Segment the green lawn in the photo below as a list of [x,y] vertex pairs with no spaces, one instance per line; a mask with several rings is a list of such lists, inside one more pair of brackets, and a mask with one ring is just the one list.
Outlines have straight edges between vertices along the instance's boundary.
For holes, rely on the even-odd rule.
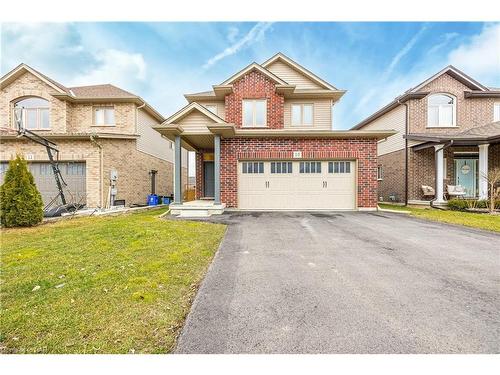
[[387,209],[409,211],[412,216],[430,220],[462,225],[482,229],[500,232],[500,215],[494,215],[475,213],[455,211],[434,209],[429,207],[427,208],[420,208],[406,207],[389,204],[379,204],[379,207]]
[[110,217],[80,218],[42,225],[33,228],[1,230],[1,281],[0,353],[168,353],[174,346],[176,337],[188,312],[195,292],[225,232],[225,225],[206,223],[162,220],[157,217],[164,209]]

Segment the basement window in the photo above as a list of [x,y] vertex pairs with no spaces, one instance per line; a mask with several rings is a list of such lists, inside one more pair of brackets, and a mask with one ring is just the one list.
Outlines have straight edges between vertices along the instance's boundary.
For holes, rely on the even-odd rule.
[[378,166],[377,169],[377,180],[381,181],[382,179],[383,181],[383,168],[382,166]]

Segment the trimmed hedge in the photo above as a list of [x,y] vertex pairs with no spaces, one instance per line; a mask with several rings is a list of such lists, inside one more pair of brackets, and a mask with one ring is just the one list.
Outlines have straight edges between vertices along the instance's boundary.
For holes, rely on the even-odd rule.
[[0,220],[2,225],[6,227],[20,227],[33,226],[39,223],[43,220],[43,202],[40,194],[34,182],[33,176],[29,170],[26,162],[21,156],[17,155],[16,159],[10,161],[8,170],[6,172],[4,182],[0,188]]

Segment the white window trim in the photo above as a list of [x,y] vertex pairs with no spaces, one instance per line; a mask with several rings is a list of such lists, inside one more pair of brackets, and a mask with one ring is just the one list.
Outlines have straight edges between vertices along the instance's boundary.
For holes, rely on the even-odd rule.
[[[295,126],[299,127],[301,126],[305,126],[309,127],[314,126],[314,103],[292,103],[290,109],[290,117],[291,115],[290,122],[291,126]],[[312,122],[309,124],[305,124],[304,121],[304,109],[303,111],[304,106],[311,106],[312,108]],[[298,124],[294,124],[293,121],[293,107],[295,106],[299,106],[300,108],[300,123]]]
[[[267,126],[267,99],[243,99],[242,102],[242,127],[245,128],[266,128]],[[265,123],[261,125],[257,125],[256,122],[256,103],[258,102],[263,102],[265,103],[264,108],[264,117]],[[245,105],[243,105],[247,102],[251,102],[252,104],[252,124],[250,125],[245,125],[244,121],[245,117],[245,115],[244,111]]]
[[[24,129],[40,131],[51,131],[50,110],[50,102],[48,107],[44,107],[26,108],[22,108],[22,126]],[[37,114],[36,115],[37,120],[36,121],[36,128],[26,128],[27,112],[29,110],[36,110]],[[48,128],[42,128],[41,125],[42,121],[41,120],[42,113],[40,112],[44,110],[48,110],[49,119]],[[12,117],[15,129],[17,129],[16,116],[16,110],[20,108],[16,106],[17,101],[12,108]],[[44,98],[38,97],[33,96],[33,98],[39,98],[45,100]],[[26,97],[29,98],[31,97]]]
[[[456,121],[457,105],[457,100],[456,96],[453,95],[445,92],[435,92],[437,93],[433,93],[427,97],[427,116],[426,127],[429,128],[450,128],[457,127]],[[435,96],[437,95],[442,95],[447,96],[453,99],[452,112],[452,125],[440,125],[442,124],[434,125],[430,125],[429,122],[429,107],[430,109],[429,101],[431,97]],[[439,110],[438,112],[438,123],[439,121]],[[438,105],[439,108],[443,105]]]
[[384,179],[383,166],[377,166],[377,181],[382,181]]
[[[500,121],[500,102],[494,102],[493,109],[493,121],[495,122]],[[498,114],[498,117],[495,118],[495,115]],[[498,107],[498,111],[497,109]]]
[[[113,105],[93,105],[92,108],[92,126],[101,127],[112,127],[116,126],[116,113],[115,106]],[[112,108],[113,112],[114,123],[107,124],[105,123],[101,124],[97,124],[96,121],[96,109],[98,109],[99,108]]]

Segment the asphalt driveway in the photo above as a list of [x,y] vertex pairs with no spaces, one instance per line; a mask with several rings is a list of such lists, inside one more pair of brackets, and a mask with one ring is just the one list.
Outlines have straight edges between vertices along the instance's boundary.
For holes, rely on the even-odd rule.
[[228,231],[199,291],[178,342],[176,352],[183,353],[500,353],[500,235],[467,228],[419,220],[399,214],[346,212],[342,213],[231,213],[210,219],[229,223]]

